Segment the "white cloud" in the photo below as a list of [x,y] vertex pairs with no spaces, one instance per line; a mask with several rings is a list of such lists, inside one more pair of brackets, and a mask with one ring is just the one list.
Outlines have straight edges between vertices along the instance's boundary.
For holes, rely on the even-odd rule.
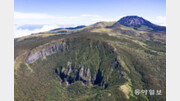
[[[63,16],[51,15],[43,13],[30,13],[14,12],[14,22],[15,26],[14,27],[14,33],[16,38],[19,37],[29,35],[33,33],[36,33],[50,30],[55,28],[62,27],[63,24],[63,27],[70,27],[71,24],[71,26],[84,25],[88,25],[101,21],[113,21],[116,19],[114,18],[105,18],[101,16],[97,15],[88,14],[84,14],[77,16]],[[24,25],[45,25],[41,28],[33,29],[24,29],[20,27]],[[117,17],[115,18],[118,18],[117,20],[120,18]],[[62,26],[57,26],[60,25]]]
[[164,16],[157,16],[155,17],[147,17],[147,20],[151,21],[153,23],[159,25],[166,26],[166,17]]
[[52,15],[41,13],[29,13],[15,12],[14,15],[14,23],[19,25],[32,24],[55,24],[60,25],[58,24],[65,25],[71,24],[76,25],[87,25],[92,24],[99,21],[114,21],[112,20],[117,19],[117,17],[111,18],[105,18],[101,16],[97,15],[88,14],[84,14],[77,16],[62,16]]
[[[63,16],[51,15],[43,13],[29,13],[15,12],[14,15],[14,23],[19,25],[32,24],[48,24],[52,25],[50,24],[63,25],[87,25],[95,23],[99,21],[115,21],[119,20],[119,19],[124,16],[108,17],[103,17],[99,15],[88,14],[84,14],[77,16]],[[156,24],[161,25],[166,25],[166,17],[164,16],[159,16],[153,17],[153,16],[151,17],[147,16],[149,17],[144,17],[148,20]]]
[[40,28],[32,29],[34,30],[26,29],[22,29],[21,26],[15,25],[14,28],[14,38],[16,38],[29,35],[33,33],[37,33],[51,30],[52,29],[58,28],[61,26],[55,25],[45,25]]
[[[84,14],[77,16],[63,16],[51,15],[43,13],[30,13],[14,12],[14,22],[15,26],[14,29],[15,37],[19,37],[32,34],[32,33],[36,33],[50,30],[59,27],[63,27],[57,25],[62,25],[66,27],[69,27],[69,25],[73,26],[82,25],[88,25],[101,21],[116,21],[123,17],[122,15],[120,16],[109,17],[105,17],[98,15],[88,14]],[[158,17],[144,17],[146,18],[153,23],[160,25],[166,25],[166,17],[160,16],[156,16]],[[28,29],[24,29],[20,28],[20,26],[27,25],[29,24],[30,25],[45,25],[41,28],[39,28],[32,30]]]

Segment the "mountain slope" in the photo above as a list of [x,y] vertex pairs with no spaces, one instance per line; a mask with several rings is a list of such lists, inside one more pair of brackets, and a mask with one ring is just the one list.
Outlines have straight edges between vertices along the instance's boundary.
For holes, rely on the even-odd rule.
[[166,27],[162,26],[160,26],[153,24],[147,20],[144,19],[144,18],[136,16],[127,16],[122,18],[114,24],[113,27],[119,27],[117,26],[122,25],[134,28],[139,30],[154,31],[165,31],[166,29]]
[[[117,29],[111,27],[114,23],[101,22],[94,25],[88,26],[81,29],[76,32],[61,34],[55,33],[50,36],[42,36],[48,34],[46,31],[43,35],[35,36],[34,35],[24,38],[15,39],[15,77],[15,101],[91,101],[165,101],[166,93],[166,84],[165,86],[166,78],[165,69],[166,46],[164,37],[161,36],[166,34],[162,32],[152,32],[144,31],[143,35],[141,35],[142,31],[137,30],[131,27],[120,25]],[[148,89],[161,90],[163,95],[158,96],[156,95],[152,96],[143,94],[135,95],[134,92],[137,89]]]

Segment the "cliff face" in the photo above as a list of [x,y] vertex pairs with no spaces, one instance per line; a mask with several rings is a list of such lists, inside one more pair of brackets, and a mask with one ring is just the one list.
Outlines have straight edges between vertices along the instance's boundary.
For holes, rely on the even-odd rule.
[[81,81],[86,85],[90,85],[91,83],[91,75],[89,67],[88,69],[87,69],[83,67],[77,68],[70,67],[66,68],[64,68],[60,67],[62,68],[57,68],[56,67],[55,72],[61,79],[61,83],[64,83],[64,81],[66,85],[68,85],[75,82],[76,81]]
[[[69,68],[64,68],[60,67],[62,68],[57,68],[55,69],[55,73],[60,77],[60,81],[63,85],[64,82],[66,85],[67,86],[75,82],[80,81],[85,85],[89,86],[90,85],[95,85],[102,86],[106,88],[107,88],[108,84],[107,81],[103,81],[103,77],[102,72],[99,68],[96,72],[95,70],[95,75],[92,75],[90,71],[90,68],[78,67],[80,68],[67,67]],[[121,76],[118,77],[121,77],[122,75],[122,74],[121,72],[120,74]]]
[[[75,38],[73,39],[65,39],[54,43],[54,42],[37,47],[29,53],[30,54],[26,57],[25,62],[29,64],[32,64],[43,58],[53,55],[53,54],[57,56],[63,60],[67,60],[62,64],[55,66],[57,67],[52,67],[50,68],[54,68],[55,74],[59,77],[61,84],[65,84],[67,86],[75,82],[80,81],[85,85],[95,85],[102,86],[106,88],[108,85],[108,81],[111,77],[107,75],[106,75],[105,71],[106,72],[112,73],[108,70],[112,70],[119,73],[119,76],[123,74],[119,71],[120,70],[116,71],[112,69],[118,69],[120,68],[120,64],[118,60],[117,59],[117,54],[112,47],[107,44],[106,42],[102,42],[95,40],[87,39],[83,39]],[[73,55],[78,54],[77,57]],[[120,77],[121,76],[117,77],[120,78]]]
[[39,59],[53,54],[59,51],[61,51],[61,52],[66,50],[67,51],[68,50],[68,46],[67,46],[65,41],[60,42],[62,43],[55,44],[48,46],[46,47],[48,48],[44,48],[40,50],[33,53],[30,53],[30,54],[26,59],[25,61],[30,64],[31,63],[32,63]]
[[[70,101],[74,100],[83,101],[129,101],[127,100],[136,101],[152,101],[156,100],[161,101],[165,101],[165,44],[142,38],[134,36],[131,31],[127,31],[115,36],[110,36],[106,34],[98,33],[84,32],[78,33],[74,33],[67,35],[58,35],[46,37],[38,37],[30,38],[19,41],[15,41],[16,64],[17,68],[15,70],[15,101],[44,101],[48,100],[55,101]],[[157,96],[135,95],[133,94],[134,89],[157,89],[162,89],[162,96]],[[16,54],[21,52],[21,55]],[[132,28],[127,29],[131,30]]]

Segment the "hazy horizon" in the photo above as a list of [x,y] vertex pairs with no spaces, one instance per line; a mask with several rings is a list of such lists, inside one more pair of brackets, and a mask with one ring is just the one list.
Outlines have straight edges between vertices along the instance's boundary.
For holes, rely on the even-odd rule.
[[[150,21],[155,24],[160,25],[166,26],[166,1],[164,0],[150,0],[152,1],[138,0],[135,1],[131,0],[110,0],[112,1],[104,0],[85,0],[87,1],[79,0],[74,1],[72,0],[46,0],[45,2],[42,0],[15,0],[14,3],[14,29],[15,37],[18,37],[27,35],[38,32],[45,31],[56,28],[61,27],[71,27],[81,25],[88,25],[101,21],[116,21],[125,16],[134,15],[136,15],[144,18]],[[28,25],[32,25],[29,28]],[[33,27],[34,29],[31,28]]]

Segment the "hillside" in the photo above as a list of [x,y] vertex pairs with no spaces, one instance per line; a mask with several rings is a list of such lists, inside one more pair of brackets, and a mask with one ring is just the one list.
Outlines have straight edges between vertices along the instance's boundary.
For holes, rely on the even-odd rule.
[[134,29],[138,30],[153,31],[166,31],[166,27],[162,26],[160,26],[156,25],[141,17],[135,16],[127,16],[122,18],[114,24],[111,26],[115,27],[119,27],[117,26],[122,25],[134,28]]
[[[92,25],[74,28],[57,29],[41,33],[41,34],[32,35],[15,39],[14,59],[15,63],[15,77],[15,101],[165,101],[166,97],[166,34],[165,30],[149,30],[145,29],[141,30],[134,28],[134,26],[145,26],[143,22],[135,21],[131,19],[125,20],[123,18],[116,22],[99,22]],[[137,89],[141,90],[146,89],[162,90],[162,95],[156,95],[152,96],[143,94],[137,95],[133,92]],[[121,21],[128,22],[132,20],[132,26],[126,25]],[[67,32],[60,32],[67,29]]]

